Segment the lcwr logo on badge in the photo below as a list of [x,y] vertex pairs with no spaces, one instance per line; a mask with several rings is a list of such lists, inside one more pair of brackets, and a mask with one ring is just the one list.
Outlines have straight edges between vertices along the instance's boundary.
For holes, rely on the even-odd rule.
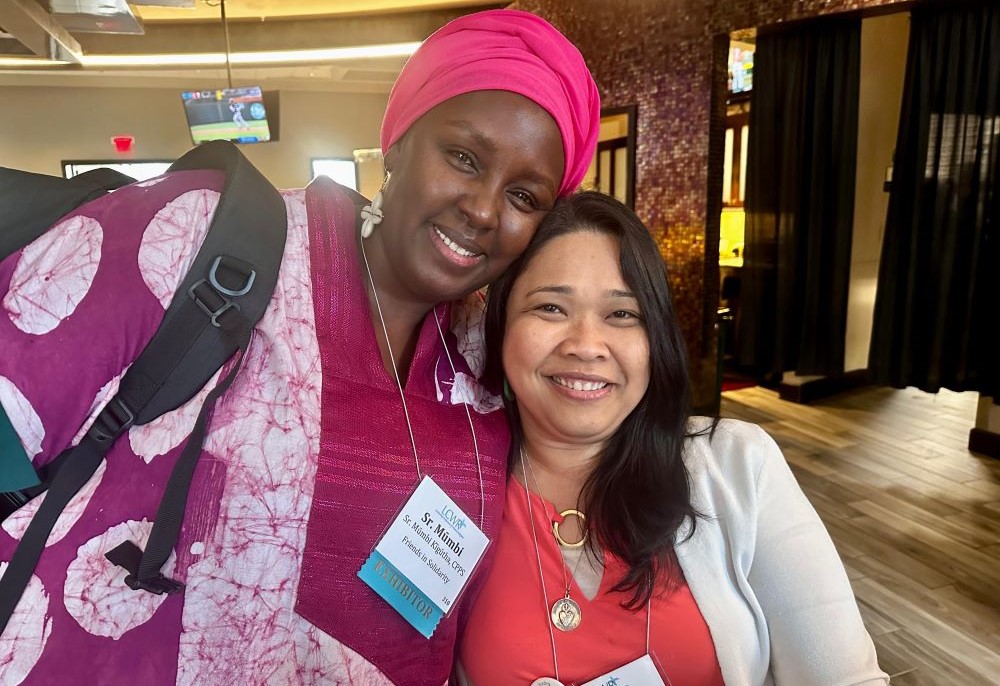
[[455,532],[460,538],[464,538],[462,531],[467,524],[465,517],[460,515],[461,511],[457,511],[451,507],[445,507],[435,512],[442,517],[445,521]]
[[640,658],[622,666],[595,679],[584,683],[582,686],[670,686],[669,678],[665,682],[656,667],[649,653]]

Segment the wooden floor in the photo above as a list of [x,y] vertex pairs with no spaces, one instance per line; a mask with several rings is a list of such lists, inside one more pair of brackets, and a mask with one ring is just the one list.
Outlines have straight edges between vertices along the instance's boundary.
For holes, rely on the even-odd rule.
[[1000,460],[976,456],[966,450],[969,430],[974,424],[977,394],[945,392],[934,396],[910,389],[864,388],[805,406],[779,400],[776,392],[756,387],[724,393],[721,414],[761,424],[781,446],[801,486],[825,522],[844,561],[867,626],[875,642],[882,668],[891,675],[894,686],[979,686],[1000,684]]

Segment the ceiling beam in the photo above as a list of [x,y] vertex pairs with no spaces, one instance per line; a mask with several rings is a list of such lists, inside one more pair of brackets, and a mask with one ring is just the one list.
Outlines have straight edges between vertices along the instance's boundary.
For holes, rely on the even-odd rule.
[[79,62],[78,58],[82,51],[80,44],[65,28],[33,0],[0,0],[0,26],[9,34],[13,36],[34,54],[44,58],[61,60],[71,62]]
[[[309,49],[421,41],[449,21],[461,15],[461,10],[429,10],[394,14],[324,17],[259,21],[229,21],[232,52]],[[222,52],[226,45],[221,21],[203,22],[146,24],[144,36],[100,33],[80,34],[80,40],[85,54],[148,54],[190,52]]]

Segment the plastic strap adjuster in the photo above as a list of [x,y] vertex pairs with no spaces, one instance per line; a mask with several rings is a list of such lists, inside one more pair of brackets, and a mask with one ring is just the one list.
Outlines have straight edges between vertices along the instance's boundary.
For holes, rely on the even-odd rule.
[[106,553],[105,557],[113,564],[129,572],[124,578],[124,583],[133,590],[143,590],[157,595],[178,593],[184,588],[185,584],[169,578],[160,573],[156,576],[148,579],[138,579],[137,573],[142,561],[143,551],[133,541],[125,541]]
[[[209,274],[209,282],[219,293],[233,297],[241,297],[250,291],[255,281],[256,271],[248,263],[229,256],[218,255],[213,262]],[[220,266],[232,271],[238,272],[244,279],[243,285],[237,289],[231,289],[222,285],[218,278],[218,274]]]
[[217,328],[221,328],[220,318],[228,311],[233,309],[239,311],[239,305],[220,294],[214,285],[206,279],[202,279],[192,285],[188,290],[188,294],[198,307],[210,317],[212,325]]
[[133,590],[144,590],[159,595],[165,594],[172,595],[181,591],[185,586],[184,584],[175,580],[169,578],[160,573],[156,577],[146,580],[137,579],[135,575],[129,574],[125,577],[124,581],[127,586]]
[[121,398],[116,396],[104,407],[91,426],[87,433],[92,438],[100,443],[110,442],[134,424],[135,414],[125,403]]

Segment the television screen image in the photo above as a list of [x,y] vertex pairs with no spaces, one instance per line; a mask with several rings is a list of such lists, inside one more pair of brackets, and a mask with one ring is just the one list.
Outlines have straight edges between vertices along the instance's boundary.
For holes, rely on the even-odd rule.
[[730,43],[728,66],[729,70],[729,92],[735,94],[748,92],[752,90],[754,53],[755,45],[735,40]]
[[241,87],[237,88],[182,92],[182,99],[193,142],[197,144],[212,140],[227,140],[239,143],[269,142],[272,138],[264,97],[260,87]]

